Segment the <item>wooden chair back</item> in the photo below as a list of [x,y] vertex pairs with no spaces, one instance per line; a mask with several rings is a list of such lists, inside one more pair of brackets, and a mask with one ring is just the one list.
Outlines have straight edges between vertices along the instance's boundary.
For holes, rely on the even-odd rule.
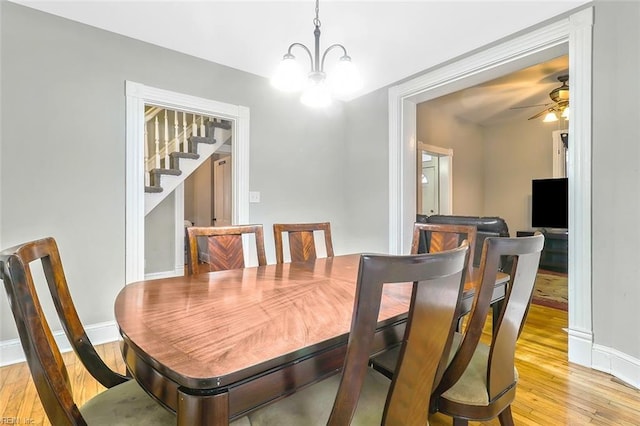
[[291,261],[294,262],[312,260],[317,258],[314,235],[314,231],[323,231],[327,257],[334,257],[330,225],[329,221],[321,223],[276,224],[273,224],[276,253],[276,263],[280,264],[284,262],[284,254],[282,233],[288,233]]
[[70,379],[61,354],[43,312],[34,282],[31,267],[34,262],[40,261],[58,315],[68,339],[80,360],[95,379],[108,388],[129,380],[107,367],[94,349],[80,321],[70,295],[56,242],[53,238],[45,238],[7,249],[0,253],[0,275],[7,293],[22,345],[37,391],[46,413],[52,424],[85,424],[73,399]]
[[[213,271],[244,268],[245,264],[242,236],[246,234],[254,234],[259,267],[267,264],[264,245],[263,225],[236,225],[220,227],[187,227],[187,257],[188,261],[186,274],[190,275]],[[203,239],[203,244],[198,244],[199,239]]]
[[467,240],[470,248],[468,259],[468,267],[472,269],[474,260],[474,250],[477,233],[477,227],[469,225],[423,223],[415,222],[413,230],[413,234],[411,250],[411,254],[418,254],[421,238],[426,243],[427,253],[434,253],[453,249],[459,246],[463,240]]
[[441,368],[442,355],[449,351],[456,322],[455,312],[463,291],[465,262],[468,246],[465,242],[461,248],[441,253],[399,256],[377,255],[361,255],[350,335],[340,383],[328,424],[333,426],[349,424],[354,413],[365,377],[380,307],[383,287],[399,283],[414,282],[404,339],[400,354],[398,370],[389,389],[383,415],[383,425],[428,425],[428,412],[430,395]]
[[[531,301],[542,248],[544,244],[544,236],[539,233],[533,236],[513,238],[489,237],[484,242],[481,261],[481,282],[479,291],[474,300],[466,330],[459,348],[445,372],[434,394],[435,399],[457,383],[465,371],[476,351],[487,317],[491,297],[499,266],[501,256],[513,256],[514,260],[510,272],[510,280],[498,319],[494,322],[495,326],[489,351],[487,371],[486,390],[490,402],[489,407],[479,408],[475,406],[469,406],[467,411],[460,416],[474,419],[483,410],[480,417],[484,419],[494,417],[509,405],[515,394],[515,382],[514,363],[516,342],[524,325]],[[434,399],[435,404],[441,404]]]

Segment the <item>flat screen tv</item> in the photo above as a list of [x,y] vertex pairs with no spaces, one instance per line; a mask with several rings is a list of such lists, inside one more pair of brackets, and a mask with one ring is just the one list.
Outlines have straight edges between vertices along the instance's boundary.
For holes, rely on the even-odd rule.
[[568,229],[568,178],[555,178],[553,179],[536,179],[532,180],[532,228],[553,228]]

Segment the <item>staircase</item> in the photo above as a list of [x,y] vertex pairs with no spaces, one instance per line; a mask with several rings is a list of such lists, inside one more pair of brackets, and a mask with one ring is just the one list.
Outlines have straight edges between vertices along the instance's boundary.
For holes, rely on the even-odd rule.
[[[204,162],[215,152],[230,152],[231,132],[231,122],[204,117],[197,118],[193,116],[191,126],[187,125],[186,113],[183,113],[183,129],[179,132],[178,113],[174,111],[169,112],[176,115],[173,125],[174,137],[169,141],[169,127],[167,111],[157,107],[149,107],[145,114],[147,123],[155,118],[155,131],[150,132],[154,135],[155,144],[148,144],[145,132],[145,170],[147,174],[145,178],[145,216],[151,211],[170,194]],[[160,149],[160,135],[158,123],[158,118],[164,111],[164,147]],[[149,157],[148,153],[152,149],[155,153]],[[200,128],[200,135],[196,134]]]

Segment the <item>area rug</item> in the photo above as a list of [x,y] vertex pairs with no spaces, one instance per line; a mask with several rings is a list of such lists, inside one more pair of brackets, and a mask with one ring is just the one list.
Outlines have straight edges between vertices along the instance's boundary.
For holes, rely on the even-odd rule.
[[568,284],[567,275],[563,274],[545,271],[539,271],[536,277],[533,299],[532,303],[567,311],[568,307]]

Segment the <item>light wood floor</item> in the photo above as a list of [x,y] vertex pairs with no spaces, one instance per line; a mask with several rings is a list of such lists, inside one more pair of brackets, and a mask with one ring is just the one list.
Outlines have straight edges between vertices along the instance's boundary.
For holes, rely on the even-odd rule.
[[[640,391],[624,385],[609,375],[575,365],[569,365],[567,361],[567,336],[563,330],[567,325],[567,312],[533,305],[526,326],[518,344],[516,360],[520,376],[516,399],[512,407],[514,419],[517,425],[613,425],[640,425]],[[49,424],[37,396],[26,365],[22,363],[0,368],[0,416],[4,424],[6,418],[17,419],[23,424]],[[63,356],[68,366],[76,400],[80,404],[104,389],[88,375],[73,353],[68,353]],[[116,343],[98,346],[99,353],[109,365],[121,372],[125,369]],[[450,425],[452,419],[436,413],[431,419],[431,426]],[[470,424],[477,425],[499,425],[498,420],[487,422]]]

